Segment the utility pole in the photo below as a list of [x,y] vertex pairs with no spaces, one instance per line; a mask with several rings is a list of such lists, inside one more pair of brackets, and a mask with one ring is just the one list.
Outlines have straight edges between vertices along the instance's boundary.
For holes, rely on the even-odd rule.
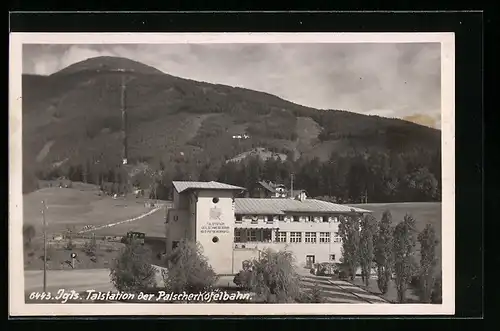
[[293,188],[294,180],[294,173],[291,173],[291,181],[290,196],[291,198],[295,198],[293,196],[293,190],[294,186]]
[[42,209],[43,229],[43,235],[44,255],[44,259],[43,280],[43,292],[46,292],[46,288],[47,270],[47,252],[46,231],[46,220],[45,213],[46,207],[45,202],[46,201],[42,200]]
[[121,105],[122,123],[123,155],[123,159],[122,161],[125,166],[128,162],[128,153],[127,148],[128,150],[127,141],[127,118],[125,102],[125,77],[123,74],[121,77]]

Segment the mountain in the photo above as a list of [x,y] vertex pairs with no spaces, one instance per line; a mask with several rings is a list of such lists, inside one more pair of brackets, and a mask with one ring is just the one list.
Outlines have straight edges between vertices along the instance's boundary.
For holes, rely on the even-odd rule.
[[[332,153],[344,154],[353,151],[366,151],[397,152],[413,150],[435,150],[440,148],[440,131],[406,121],[358,114],[339,110],[319,110],[298,105],[269,94],[245,89],[190,80],[169,75],[149,66],[128,59],[112,57],[96,57],[74,64],[49,76],[23,75],[23,159],[25,176],[51,168],[79,164],[90,159],[97,163],[120,164],[122,145],[121,130],[121,89],[122,79],[127,83],[125,96],[128,120],[129,159],[131,164],[141,163],[158,164],[160,160],[169,170],[178,162],[186,162],[187,166],[196,168],[206,164],[220,164],[235,157],[239,158],[247,152],[261,149],[286,155],[290,158],[307,157],[328,160]],[[247,139],[232,139],[245,134]]]
[[96,72],[103,71],[125,71],[146,74],[163,74],[163,72],[155,68],[130,59],[117,57],[103,56],[99,56],[82,61],[71,65],[53,74],[52,76],[59,76],[68,75],[76,73],[80,73],[86,71]]

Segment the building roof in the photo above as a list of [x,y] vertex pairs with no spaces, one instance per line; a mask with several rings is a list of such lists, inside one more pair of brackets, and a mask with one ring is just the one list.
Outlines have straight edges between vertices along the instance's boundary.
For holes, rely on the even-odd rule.
[[300,189],[298,189],[291,191],[287,189],[285,185],[281,184],[277,184],[270,181],[269,182],[263,181],[259,181],[258,183],[264,188],[269,191],[273,193],[280,193],[282,192],[278,192],[277,188],[284,188],[287,193],[291,196],[296,196],[302,193],[308,193],[304,190]]
[[300,189],[298,190],[294,190],[290,192],[291,197],[292,196],[296,196],[301,194],[302,193],[308,193],[304,190]]
[[300,213],[348,213],[353,212],[364,213],[368,213],[372,211],[345,205],[336,204],[324,201],[313,199],[306,199],[302,201],[291,199],[271,199],[249,198],[235,198],[235,213],[238,214],[257,215],[268,214],[272,214],[276,215],[295,212]]
[[268,190],[268,191],[275,192],[275,189],[273,188],[267,183],[263,181],[259,181],[258,183],[264,188]]
[[217,182],[214,181],[208,182],[184,181],[173,181],[172,183],[175,189],[179,193],[189,190],[234,190],[245,190],[245,188]]
[[275,193],[278,191],[276,189],[279,187],[285,188],[285,185],[281,184],[275,184],[275,183],[268,181],[270,182],[262,181],[257,182],[263,187],[269,191]]

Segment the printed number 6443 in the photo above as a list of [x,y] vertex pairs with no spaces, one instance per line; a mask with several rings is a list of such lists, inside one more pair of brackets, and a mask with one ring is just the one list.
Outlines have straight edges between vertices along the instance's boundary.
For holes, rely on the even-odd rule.
[[51,299],[51,293],[49,292],[31,292],[29,296],[29,299],[34,300],[47,300]]

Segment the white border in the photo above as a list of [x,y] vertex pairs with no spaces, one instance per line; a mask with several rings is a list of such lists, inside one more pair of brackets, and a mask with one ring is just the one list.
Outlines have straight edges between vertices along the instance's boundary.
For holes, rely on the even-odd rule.
[[[455,49],[453,33],[10,33],[9,110],[9,275],[9,303],[11,316],[130,315],[328,315],[388,315],[454,314],[455,310],[455,148]],[[416,304],[394,304],[389,306],[385,304],[188,304],[24,304],[24,277],[22,247],[22,220],[23,214],[22,183],[22,104],[21,100],[22,48],[22,44],[147,44],[210,43],[279,43],[396,43],[437,42],[441,43],[442,144],[442,234],[442,255],[443,301],[442,305]]]

